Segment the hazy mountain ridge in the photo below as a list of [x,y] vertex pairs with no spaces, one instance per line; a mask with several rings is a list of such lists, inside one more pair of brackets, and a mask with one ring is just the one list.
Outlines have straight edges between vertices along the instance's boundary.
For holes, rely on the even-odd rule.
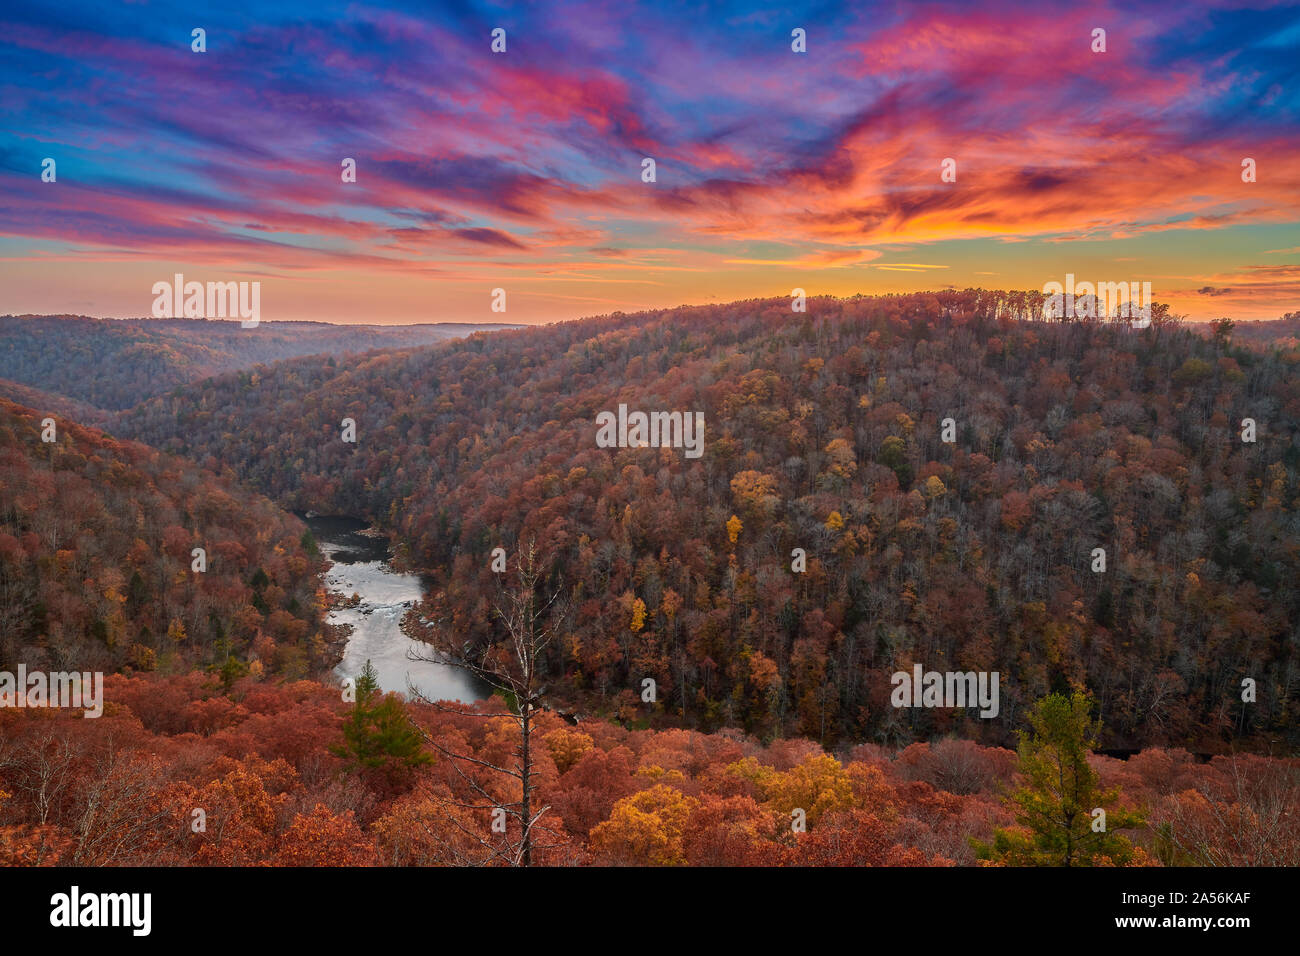
[[0,377],[112,411],[122,410],[175,387],[221,373],[309,354],[326,354],[338,357],[383,348],[433,345],[484,330],[512,327],[492,325],[431,324],[404,326],[336,325],[314,322],[263,322],[246,330],[236,321],[193,319],[100,319],[81,316],[25,316],[0,315]]

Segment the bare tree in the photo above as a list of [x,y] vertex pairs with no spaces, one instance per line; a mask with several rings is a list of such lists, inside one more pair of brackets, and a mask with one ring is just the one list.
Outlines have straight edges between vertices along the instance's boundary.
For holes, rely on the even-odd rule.
[[1300,769],[1284,760],[1265,761],[1237,754],[1229,759],[1224,781],[1203,781],[1189,791],[1168,796],[1160,804],[1157,830],[1181,863],[1185,861],[1196,866],[1286,867],[1300,865],[1300,822],[1295,811],[1300,795]]
[[[431,650],[411,649],[408,659],[460,667],[499,692],[508,709],[503,712],[467,710],[429,699],[407,681],[412,697],[444,712],[487,719],[509,717],[519,726],[519,742],[514,754],[517,762],[508,767],[449,750],[421,727],[426,741],[446,759],[475,795],[487,803],[459,803],[455,805],[476,810],[503,811],[519,825],[517,840],[505,833],[497,846],[452,820],[488,853],[484,859],[470,860],[457,851],[458,862],[487,864],[500,859],[514,866],[532,866],[535,850],[548,849],[559,844],[538,842],[538,836],[555,833],[538,823],[550,807],[535,807],[533,729],[546,687],[539,686],[541,660],[568,617],[570,608],[558,580],[548,586],[545,563],[538,556],[535,541],[530,541],[517,555],[515,569],[518,585],[510,589],[501,586],[494,604],[495,614],[505,633],[501,640],[476,643],[457,638],[444,618],[414,630]],[[519,781],[521,798],[516,802],[501,804],[463,765],[482,767]]]
[[77,789],[78,814],[73,823],[76,844],[70,861],[77,866],[157,865],[164,860],[165,848],[158,836],[168,830],[172,818],[168,808],[160,799],[166,769],[157,758],[125,753],[110,743],[91,774]]
[[14,788],[27,794],[36,823],[43,826],[50,822],[51,816],[66,797],[70,783],[75,779],[76,764],[83,755],[84,747],[73,739],[66,729],[51,725],[41,728],[26,739],[7,761],[17,771],[12,778]]

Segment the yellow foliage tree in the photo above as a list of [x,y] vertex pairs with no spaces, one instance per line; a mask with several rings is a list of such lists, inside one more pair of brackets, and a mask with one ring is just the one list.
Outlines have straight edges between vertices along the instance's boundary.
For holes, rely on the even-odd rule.
[[769,803],[786,814],[796,807],[801,807],[806,811],[809,824],[814,825],[826,812],[851,808],[854,802],[852,781],[839,762],[829,755],[814,756],[777,777],[769,796]]
[[733,515],[726,524],[726,528],[728,533],[730,542],[733,546],[737,543],[738,537],[743,528],[743,524],[737,516]]
[[780,500],[776,493],[776,479],[772,476],[752,470],[738,472],[732,479],[730,485],[736,505],[750,517],[767,518],[773,514]]
[[926,498],[932,500],[945,494],[947,490],[941,479],[936,475],[932,475],[927,480],[924,487],[924,493]]
[[760,764],[753,758],[747,758],[727,766],[727,772],[752,781],[757,787],[766,806],[787,816],[795,809],[804,809],[809,826],[815,825],[827,812],[848,809],[855,805],[853,779],[837,760],[828,755],[812,756],[785,773]]
[[560,728],[546,735],[543,739],[547,749],[559,773],[563,774],[577,763],[583,755],[593,748],[594,742],[590,735],[565,728]]
[[845,480],[851,479],[856,473],[857,467],[856,455],[853,446],[846,440],[842,438],[836,438],[826,445],[824,450],[828,457],[826,472],[838,478]]
[[700,802],[672,787],[660,784],[616,802],[609,818],[591,830],[590,846],[598,856],[615,865],[642,865],[665,866],[684,865],[683,832],[690,816]]

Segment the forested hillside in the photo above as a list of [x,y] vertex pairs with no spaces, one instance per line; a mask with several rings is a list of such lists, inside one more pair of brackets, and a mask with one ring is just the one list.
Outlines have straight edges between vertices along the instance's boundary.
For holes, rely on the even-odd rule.
[[70,419],[81,424],[98,426],[112,417],[111,413],[81,401],[8,380],[0,379],[0,398],[21,405],[40,411],[45,415],[54,415],[64,419]]
[[[196,666],[220,672],[227,681],[249,672],[303,677],[333,662],[321,635],[322,617],[317,576],[322,561],[302,524],[262,497],[242,492],[182,461],[135,442],[121,441],[61,419],[55,422],[54,442],[42,441],[45,414],[0,399],[0,669],[12,671],[19,663],[54,670],[188,670]],[[195,549],[202,549],[202,570],[196,569]]]
[[[577,602],[569,638],[547,661],[554,690],[595,709],[703,728],[735,725],[760,734],[902,743],[945,731],[1006,744],[1026,702],[1081,681],[1096,695],[1112,746],[1167,743],[1214,751],[1243,736],[1260,745],[1295,732],[1297,525],[1299,354],[1247,350],[1188,332],[1161,311],[1145,331],[1109,322],[1024,322],[1035,295],[971,291],[810,302],[805,316],[783,299],[592,319],[332,363],[311,357],[201,383],[123,415],[121,431],[249,481],[284,504],[368,516],[393,532],[409,564],[434,571],[441,585],[425,615],[448,618],[469,640],[492,640],[490,549],[537,539]],[[1000,715],[891,707],[889,673],[913,666],[1001,672]],[[707,440],[698,461],[673,448],[598,449],[595,417],[622,404],[632,410],[704,412]],[[644,706],[637,693],[644,676],[658,681],[659,703]],[[1242,704],[1242,679],[1257,681],[1258,701]],[[357,443],[341,441],[342,419],[356,420]],[[792,550],[806,550],[806,572],[792,571]],[[1245,418],[1256,422],[1257,441],[1242,442]]]
[[0,377],[78,400],[103,409],[122,410],[145,399],[211,375],[303,355],[345,355],[379,348],[426,345],[453,339],[490,325],[343,326],[309,322],[263,322],[246,330],[236,321],[192,319],[100,319],[77,316],[0,316]]

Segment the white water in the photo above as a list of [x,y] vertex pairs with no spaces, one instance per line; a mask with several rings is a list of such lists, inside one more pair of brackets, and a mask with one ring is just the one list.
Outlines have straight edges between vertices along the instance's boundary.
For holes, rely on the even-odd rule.
[[470,701],[486,696],[470,675],[457,668],[432,662],[408,660],[408,650],[415,649],[427,656],[431,648],[410,638],[399,629],[402,616],[422,597],[422,582],[418,575],[394,572],[384,560],[358,561],[355,549],[357,534],[321,527],[309,519],[321,549],[334,563],[324,577],[329,589],[347,598],[356,592],[362,600],[358,606],[332,608],[328,623],[352,626],[343,657],[334,673],[340,678],[359,676],[368,658],[376,670],[381,689],[409,695],[408,680],[428,699]]

